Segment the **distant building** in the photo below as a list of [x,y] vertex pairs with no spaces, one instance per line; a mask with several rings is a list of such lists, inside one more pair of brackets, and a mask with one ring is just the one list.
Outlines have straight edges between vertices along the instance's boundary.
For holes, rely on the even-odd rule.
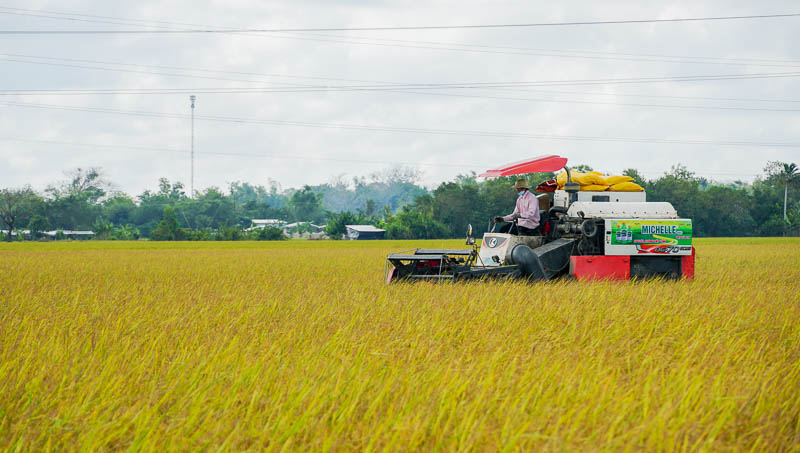
[[384,239],[385,234],[385,230],[377,228],[372,225],[345,225],[347,233],[346,235],[347,239],[352,240]]
[[252,219],[251,222],[253,228],[263,228],[267,226],[271,226],[281,228],[286,222],[279,219]]
[[302,231],[310,233],[324,233],[327,225],[316,225],[310,222],[295,222],[283,225],[282,228],[285,234],[290,234]]
[[[51,238],[80,239],[90,239],[95,236],[95,232],[86,230],[54,230],[50,231],[39,232],[43,235]],[[12,237],[16,236],[19,234],[25,237],[31,237],[31,230],[16,230],[11,233]]]
[[55,230],[51,231],[44,232],[45,235],[56,238],[60,235],[66,238],[75,239],[87,239],[91,238],[96,234],[92,231],[80,230]]

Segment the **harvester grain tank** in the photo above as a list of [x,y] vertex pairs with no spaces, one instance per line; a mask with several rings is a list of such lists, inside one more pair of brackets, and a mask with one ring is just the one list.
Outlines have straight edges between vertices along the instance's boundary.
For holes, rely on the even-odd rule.
[[566,158],[550,155],[517,162],[482,173],[484,178],[566,170],[567,178],[562,189],[554,190],[551,208],[539,212],[544,233],[540,236],[521,236],[491,231],[484,234],[479,248],[469,226],[467,234],[468,249],[417,249],[390,254],[386,259],[385,276],[387,283],[425,279],[436,280],[458,280],[493,277],[544,280],[566,275],[582,280],[601,278],[622,279],[651,277],[682,278],[692,279],[694,275],[694,248],[692,244],[692,219],[681,218],[669,202],[647,202],[645,192],[582,191],[580,184],[573,182]]

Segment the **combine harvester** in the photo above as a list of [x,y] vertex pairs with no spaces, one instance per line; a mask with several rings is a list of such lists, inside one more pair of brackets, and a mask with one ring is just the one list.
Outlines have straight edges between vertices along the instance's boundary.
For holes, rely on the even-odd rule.
[[[626,280],[632,278],[660,277],[693,279],[695,254],[692,244],[692,220],[679,218],[672,204],[665,202],[646,202],[646,192],[617,192],[582,190],[580,184],[573,182],[566,158],[550,155],[515,163],[483,173],[481,177],[496,177],[565,170],[567,178],[562,188],[553,192],[552,207],[540,213],[540,224],[545,232],[542,236],[521,236],[490,231],[484,234],[480,249],[475,242],[470,224],[467,233],[467,249],[417,249],[390,254],[386,259],[385,278],[387,283],[425,279],[452,281],[492,277],[543,280],[569,275],[579,280],[606,279]],[[549,194],[540,197],[550,198]]]

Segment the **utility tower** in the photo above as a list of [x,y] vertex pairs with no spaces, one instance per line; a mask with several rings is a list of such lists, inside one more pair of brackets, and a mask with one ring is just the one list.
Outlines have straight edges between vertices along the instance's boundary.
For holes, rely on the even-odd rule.
[[191,198],[195,198],[194,183],[194,125],[194,115],[196,95],[190,95],[191,107],[191,171],[190,184]]

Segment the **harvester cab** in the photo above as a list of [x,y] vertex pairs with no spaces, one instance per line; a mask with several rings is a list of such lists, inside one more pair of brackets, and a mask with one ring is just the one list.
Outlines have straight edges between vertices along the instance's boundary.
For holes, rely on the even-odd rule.
[[583,185],[573,180],[572,173],[566,166],[567,158],[551,155],[518,162],[483,173],[481,177],[493,177],[565,170],[566,179],[553,194],[552,206],[540,215],[543,236],[527,236],[494,232],[494,228],[484,234],[479,248],[472,234],[472,225],[468,227],[466,242],[472,249],[416,249],[390,254],[387,258],[384,275],[387,283],[422,279],[449,280],[496,277],[544,280],[566,275],[582,280],[601,278],[620,279],[649,277],[684,278],[691,279],[694,275],[694,248],[692,244],[692,220],[679,218],[670,202],[648,202],[642,188],[632,192],[597,190],[597,185]]

